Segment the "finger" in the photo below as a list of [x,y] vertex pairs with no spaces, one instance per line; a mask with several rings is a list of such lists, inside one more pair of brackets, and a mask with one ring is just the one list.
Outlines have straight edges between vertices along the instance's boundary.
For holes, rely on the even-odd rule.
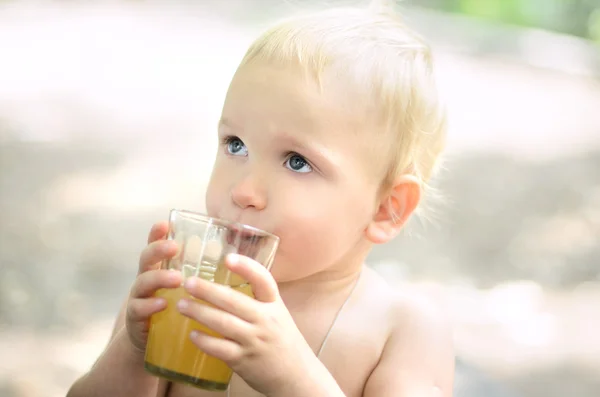
[[185,289],[195,298],[202,300],[243,320],[253,324],[259,316],[258,313],[259,308],[256,306],[260,303],[252,298],[227,286],[218,284],[196,277],[188,277],[185,282]]
[[148,236],[148,244],[158,240],[164,239],[167,235],[169,226],[167,221],[162,221],[164,222],[159,222],[154,224],[151,229]]
[[181,285],[182,280],[182,276],[180,272],[171,270],[160,269],[148,271],[142,274],[137,277],[132,288],[131,293],[132,298],[143,298],[152,297],[157,290],[163,288],[175,288]]
[[193,330],[190,335],[190,338],[195,345],[201,350],[210,356],[217,358],[229,364],[239,361],[243,354],[243,350],[241,346],[235,342],[231,340],[214,337],[199,331]]
[[229,254],[226,258],[226,265],[229,269],[249,282],[252,287],[253,292],[256,299],[263,302],[274,302],[278,297],[279,293],[276,281],[274,279],[269,271],[262,265],[248,257],[236,254]]
[[245,321],[225,311],[192,300],[182,299],[177,304],[179,311],[184,315],[204,325],[210,329],[226,338],[233,340],[241,344],[248,342],[252,331],[252,326]]
[[161,261],[168,259],[175,255],[178,249],[177,243],[171,240],[158,240],[151,243],[144,248],[140,256],[138,274],[140,274],[150,270],[158,268]]
[[157,312],[161,311],[165,309],[167,305],[167,301],[162,298],[148,298],[146,299],[131,299],[128,304],[127,309],[127,316],[131,321],[136,322],[145,321],[153,314]]

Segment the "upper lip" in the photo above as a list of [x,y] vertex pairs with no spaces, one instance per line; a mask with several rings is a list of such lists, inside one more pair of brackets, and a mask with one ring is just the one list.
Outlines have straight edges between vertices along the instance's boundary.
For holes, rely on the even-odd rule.
[[229,217],[221,217],[221,219],[225,220],[231,223],[231,229],[237,234],[243,237],[247,237],[251,236],[260,235],[264,236],[265,232],[268,235],[273,235],[273,233],[266,228],[260,226],[256,223],[243,220],[243,213],[239,213],[237,216]]
[[255,235],[252,231],[244,228],[234,226],[233,228],[232,226],[232,230],[235,234],[236,235],[242,237],[251,237]]

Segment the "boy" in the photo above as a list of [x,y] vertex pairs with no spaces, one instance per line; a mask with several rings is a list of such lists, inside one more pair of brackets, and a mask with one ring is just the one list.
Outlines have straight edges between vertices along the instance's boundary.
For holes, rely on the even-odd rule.
[[229,256],[228,268],[250,281],[256,300],[195,278],[184,284],[191,295],[214,304],[214,309],[185,300],[178,303],[181,313],[226,336],[220,340],[201,333],[189,336],[200,349],[227,362],[236,372],[227,393],[210,392],[157,379],[143,370],[148,318],[167,304],[153,295],[157,289],[180,286],[180,274],[157,269],[158,263],[176,253],[175,242],[164,240],[168,225],[159,222],[150,231],[149,244],[141,254],[139,272],[129,298],[117,320],[110,343],[92,369],[74,384],[68,396],[206,397],[211,396],[354,397],[451,396],[454,361],[449,323],[439,309],[425,300],[395,289],[362,264],[373,244],[385,243],[396,236],[417,206],[443,146],[446,118],[437,98],[428,47],[391,12],[382,10],[339,9],[291,19],[267,31],[250,47],[229,87],[218,129],[220,143],[206,197],[209,215],[252,225],[280,236],[280,245],[271,273],[246,257]]

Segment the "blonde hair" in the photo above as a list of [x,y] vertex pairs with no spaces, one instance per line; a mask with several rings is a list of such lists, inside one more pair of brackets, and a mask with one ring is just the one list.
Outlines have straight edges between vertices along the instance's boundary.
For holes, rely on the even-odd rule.
[[423,187],[437,168],[439,157],[445,143],[446,123],[445,110],[439,99],[435,83],[430,48],[422,38],[405,24],[387,1],[373,1],[368,8],[337,8],[298,16],[282,21],[269,29],[256,39],[243,58],[241,65],[257,60],[301,67],[319,82],[326,71],[335,70],[336,75],[351,79],[350,83],[360,88],[370,106],[376,109],[378,122],[384,133],[392,139],[385,141],[388,163],[386,172],[382,179],[382,186],[387,186],[399,175],[408,173],[418,177]]

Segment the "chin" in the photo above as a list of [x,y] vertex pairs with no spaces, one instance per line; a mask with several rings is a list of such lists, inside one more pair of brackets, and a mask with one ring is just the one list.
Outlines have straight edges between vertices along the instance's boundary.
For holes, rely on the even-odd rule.
[[318,273],[319,273],[319,269],[309,269],[303,268],[289,264],[283,265],[280,267],[275,264],[271,269],[271,273],[275,281],[279,284],[292,282],[302,280],[310,277]]
[[274,279],[278,284],[288,282],[295,281],[302,278],[304,277],[301,275],[295,274],[291,274],[287,272],[285,268],[278,268],[278,267],[274,265],[271,269],[271,273]]
[[286,275],[284,271],[279,271],[276,266],[273,266],[270,271],[275,281],[278,283],[289,281],[291,281],[289,277],[288,276],[290,275]]

